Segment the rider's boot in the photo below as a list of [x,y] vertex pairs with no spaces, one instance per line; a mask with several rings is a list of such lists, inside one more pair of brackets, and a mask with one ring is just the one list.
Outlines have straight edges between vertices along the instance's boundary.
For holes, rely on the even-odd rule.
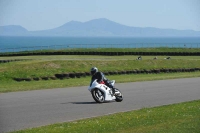
[[112,89],[113,95],[115,95],[115,88],[113,86]]

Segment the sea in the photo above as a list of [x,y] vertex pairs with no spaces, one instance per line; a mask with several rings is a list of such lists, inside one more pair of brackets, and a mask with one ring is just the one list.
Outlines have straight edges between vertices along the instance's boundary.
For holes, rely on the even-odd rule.
[[164,47],[168,47],[195,48],[200,48],[200,37],[39,37],[7,36],[0,36],[0,52],[9,52],[28,51],[33,50],[54,49],[63,49],[84,48],[145,48]]

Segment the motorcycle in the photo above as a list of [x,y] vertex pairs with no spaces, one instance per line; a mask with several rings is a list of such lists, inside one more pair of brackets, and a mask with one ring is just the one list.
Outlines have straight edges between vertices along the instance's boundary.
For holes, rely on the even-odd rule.
[[[104,84],[101,84],[97,82],[97,79],[93,80],[95,81],[91,81],[91,83],[89,87],[88,88],[88,89],[91,93],[93,98],[97,103],[101,103],[114,100],[117,102],[121,102],[123,100],[123,96],[120,90],[116,88],[115,89],[115,94],[113,94],[112,88],[110,88]],[[110,81],[112,85],[113,87],[115,83],[115,80],[111,80],[113,81]]]

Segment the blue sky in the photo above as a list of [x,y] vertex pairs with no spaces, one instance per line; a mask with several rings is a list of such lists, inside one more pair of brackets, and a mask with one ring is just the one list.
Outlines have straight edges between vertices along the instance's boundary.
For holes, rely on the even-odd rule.
[[178,29],[184,30],[189,29],[200,31],[200,0],[0,0],[0,26],[9,25],[20,25],[30,31],[50,29],[58,27],[72,20],[77,21],[85,22],[93,19],[102,18],[106,18],[115,22],[129,26],[138,27],[150,27]]

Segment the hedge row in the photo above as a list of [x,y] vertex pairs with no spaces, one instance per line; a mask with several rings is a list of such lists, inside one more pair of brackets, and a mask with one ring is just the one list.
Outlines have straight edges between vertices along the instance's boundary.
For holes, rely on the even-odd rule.
[[11,60],[0,60],[0,63],[6,63],[10,62],[19,61],[30,60],[28,59],[15,59]]
[[161,55],[176,56],[199,56],[200,54],[200,52],[97,52],[93,51],[95,52],[41,52],[25,53],[16,53],[4,54],[0,54],[0,56],[21,56],[38,55],[103,55],[112,56],[129,55],[153,55],[153,56],[157,55]]
[[[184,72],[191,72],[200,71],[200,68],[180,68],[176,69],[161,69],[145,70],[136,70],[120,71],[116,71],[104,72],[105,75],[115,75],[132,74],[152,74],[167,73]],[[79,78],[83,77],[90,76],[90,73],[88,72],[85,72],[81,73],[68,73],[56,74],[53,76],[49,77],[45,76],[47,77],[42,77],[26,78],[14,78],[12,79],[19,82],[22,81],[31,81],[48,80],[64,79],[75,78]]]

